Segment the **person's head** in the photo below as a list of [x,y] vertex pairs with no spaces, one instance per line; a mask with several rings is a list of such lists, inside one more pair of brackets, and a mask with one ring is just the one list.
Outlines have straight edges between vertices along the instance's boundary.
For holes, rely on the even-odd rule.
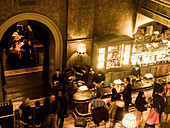
[[18,32],[21,30],[17,29],[17,33]]
[[102,71],[99,71],[97,72],[98,76],[102,76]]
[[17,45],[20,43],[18,41],[14,43]]
[[27,97],[23,99],[23,104],[22,102],[23,106],[27,107],[28,106],[30,102],[30,98],[28,97]]
[[170,88],[170,82],[168,82],[166,86],[169,90]]
[[145,96],[143,91],[139,91],[137,98],[144,98]]
[[130,82],[130,78],[129,77],[125,77],[124,79],[124,83],[127,84],[131,83]]
[[35,107],[38,108],[40,107],[40,102],[38,101],[35,102]]
[[54,94],[50,94],[49,99],[49,100],[53,102],[54,100],[55,102],[55,95]]
[[135,65],[135,69],[136,71],[139,70],[139,65]]
[[158,78],[158,83],[162,85],[163,83],[163,79],[161,77],[159,80]]
[[58,93],[57,93],[59,98],[61,98],[65,95],[64,94],[63,90],[59,90]]
[[59,75],[60,71],[60,69],[58,67],[56,70],[56,74]]
[[28,41],[28,44],[31,45],[32,44],[31,41]]

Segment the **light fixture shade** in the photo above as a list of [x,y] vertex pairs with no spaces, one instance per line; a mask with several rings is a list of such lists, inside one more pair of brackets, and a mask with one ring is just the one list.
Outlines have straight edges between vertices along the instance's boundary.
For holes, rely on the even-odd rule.
[[137,126],[136,119],[135,115],[131,114],[132,113],[127,113],[123,119],[122,121],[122,125],[126,128],[135,128]]
[[116,79],[115,81],[114,79],[114,83],[117,84],[122,84],[123,83],[120,79]]
[[149,79],[154,77],[153,76],[151,73],[147,73],[146,75],[145,73],[145,77]]
[[86,54],[86,45],[84,44],[79,44],[77,48],[77,53],[82,55],[85,54]]
[[79,89],[80,91],[84,91],[88,90],[87,86],[85,84],[84,86],[80,86]]

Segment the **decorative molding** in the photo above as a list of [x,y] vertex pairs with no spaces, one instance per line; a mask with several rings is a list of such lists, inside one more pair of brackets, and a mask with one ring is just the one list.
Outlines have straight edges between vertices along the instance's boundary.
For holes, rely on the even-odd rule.
[[33,67],[29,68],[19,69],[13,70],[5,71],[5,76],[11,76],[25,74],[30,73],[43,71],[43,66],[36,66],[38,67]]

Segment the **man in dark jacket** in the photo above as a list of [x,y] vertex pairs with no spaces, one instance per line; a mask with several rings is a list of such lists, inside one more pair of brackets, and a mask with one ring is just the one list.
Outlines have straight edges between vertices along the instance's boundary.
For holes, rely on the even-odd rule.
[[52,119],[52,128],[58,128],[57,127],[57,123],[58,113],[60,109],[60,107],[59,102],[55,99],[55,95],[51,94],[48,98],[46,98],[44,102],[44,107],[43,105],[44,109],[44,119],[45,117],[44,122],[44,126],[45,124],[46,128],[51,128],[50,126],[51,122]]
[[94,87],[98,88],[97,89],[97,95],[103,95],[102,91],[105,79],[105,74],[103,72],[99,71],[93,75],[93,80],[92,78],[93,86]]
[[53,91],[56,93],[57,93],[57,91],[61,89],[65,90],[64,79],[63,75],[60,73],[60,69],[58,68],[57,68],[55,73],[52,78]]
[[131,71],[131,75],[133,75],[139,78],[141,75],[141,71],[139,65],[136,65]]
[[66,117],[67,113],[67,100],[65,96],[64,97],[64,93],[63,90],[59,90],[58,92],[58,96],[57,100],[59,101],[60,106],[60,110],[59,110],[57,123],[59,126],[59,128],[62,128],[63,126],[64,121],[64,117]]
[[161,116],[163,111],[164,113],[165,106],[165,102],[163,97],[162,96],[163,92],[162,88],[159,88],[158,93],[159,94],[154,94],[153,97],[153,99],[156,99],[158,101],[161,108],[159,114],[159,121],[161,121]]
[[131,89],[130,78],[128,77],[127,76],[124,80],[125,87],[122,93],[123,95],[123,99],[125,103],[125,112],[128,112],[129,102],[130,104],[132,99],[131,96]]
[[42,128],[44,119],[44,113],[42,107],[41,108],[40,103],[41,102],[37,101],[35,103],[34,113],[33,117],[35,128]]
[[163,84],[163,80],[162,79],[158,79],[158,83],[154,82],[153,89],[153,94],[158,94],[159,89],[162,90],[164,89]]

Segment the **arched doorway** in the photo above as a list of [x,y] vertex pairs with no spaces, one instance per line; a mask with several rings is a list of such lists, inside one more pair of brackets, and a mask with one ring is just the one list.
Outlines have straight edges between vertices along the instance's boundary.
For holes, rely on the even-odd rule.
[[49,42],[49,49],[52,48],[54,48],[54,50],[49,50],[49,72],[48,81],[50,82],[52,75],[55,71],[56,68],[58,68],[62,69],[62,65],[63,47],[63,42],[61,34],[58,28],[54,22],[52,20],[45,16],[41,14],[35,13],[21,13],[23,14],[19,14],[12,17],[3,23],[0,27],[0,40],[1,40],[4,34],[8,28],[17,22],[24,20],[34,20],[39,22],[47,26],[52,34],[54,39]]
[[[48,55],[49,61],[47,62],[48,68],[47,74],[48,72],[47,78],[48,82],[52,82],[51,81],[52,76],[55,71],[56,68],[60,68],[60,70],[62,69],[62,65],[63,47],[63,42],[61,34],[58,28],[54,22],[52,20],[45,16],[40,14],[34,13],[23,13],[12,17],[3,23],[0,27],[0,47],[2,43],[2,41],[1,43],[3,36],[8,29],[9,28],[14,24],[20,21],[27,20],[33,20],[41,23],[45,25],[49,30],[49,36],[50,34],[48,41],[49,47],[48,45],[49,50]],[[0,101],[2,98],[1,97],[0,95]],[[0,81],[1,83],[1,79],[0,77]],[[2,52],[1,50],[0,53]],[[1,69],[0,71],[1,73]],[[2,87],[1,85],[0,87]],[[0,90],[1,91],[1,88]],[[0,93],[2,94],[1,92]]]

